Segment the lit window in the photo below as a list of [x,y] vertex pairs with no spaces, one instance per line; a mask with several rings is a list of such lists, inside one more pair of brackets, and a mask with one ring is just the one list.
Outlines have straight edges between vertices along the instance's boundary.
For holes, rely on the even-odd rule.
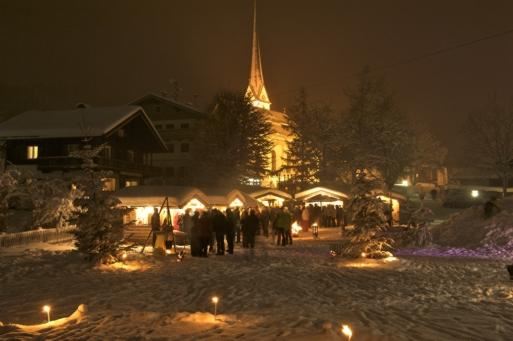
[[102,190],[105,191],[115,191],[116,189],[116,179],[114,178],[103,178],[102,180],[103,186]]
[[129,187],[138,186],[138,181],[136,180],[128,180],[126,181],[125,182],[125,187]]
[[37,145],[33,145],[31,146],[27,146],[27,159],[37,159],[39,155],[38,151],[38,147]]
[[181,152],[185,153],[189,152],[189,144],[187,143],[182,143],[181,146]]

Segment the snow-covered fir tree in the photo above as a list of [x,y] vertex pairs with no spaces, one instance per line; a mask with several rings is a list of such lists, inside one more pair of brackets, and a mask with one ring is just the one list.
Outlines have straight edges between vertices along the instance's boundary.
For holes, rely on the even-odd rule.
[[379,181],[369,177],[364,172],[360,172],[355,182],[353,197],[350,203],[350,210],[354,229],[347,232],[347,234],[350,238],[350,242],[344,247],[343,254],[347,256],[358,257],[363,256],[371,258],[379,258],[391,256],[390,252],[392,248],[393,240],[384,234],[388,227],[387,205],[383,201],[376,197],[372,191],[379,187]]
[[123,219],[123,215],[127,213],[127,209],[121,208],[119,200],[110,193],[103,190],[103,180],[108,174],[96,170],[94,158],[102,151],[103,147],[99,147],[94,149],[86,149],[76,152],[71,156],[83,159],[83,174],[74,180],[75,185],[79,191],[83,192],[83,196],[75,201],[75,205],[79,210],[78,216],[75,223],[77,228],[75,232],[76,241],[75,244],[79,251],[85,254],[88,260],[94,263],[110,263],[119,259],[120,253],[120,248],[123,241],[123,232],[124,226]]

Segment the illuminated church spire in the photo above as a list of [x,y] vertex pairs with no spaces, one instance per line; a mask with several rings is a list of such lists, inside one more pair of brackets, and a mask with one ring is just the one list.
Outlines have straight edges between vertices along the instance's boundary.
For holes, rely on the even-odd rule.
[[265,88],[261,59],[260,50],[256,27],[256,0],[254,0],[254,7],[253,29],[252,52],[252,56],[249,83],[246,93],[246,95],[250,100],[253,106],[256,107],[270,110],[271,103]]

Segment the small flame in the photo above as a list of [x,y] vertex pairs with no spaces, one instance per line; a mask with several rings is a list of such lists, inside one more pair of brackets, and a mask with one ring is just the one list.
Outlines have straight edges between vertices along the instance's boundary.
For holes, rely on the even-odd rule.
[[351,328],[347,325],[342,325],[342,333],[350,339],[352,336],[352,332]]
[[50,312],[51,308],[49,305],[45,305],[44,307],[43,305],[43,312],[48,313]]
[[215,304],[217,304],[219,300],[220,299],[216,296],[212,297],[212,302]]
[[301,230],[302,232],[302,228],[301,227],[297,222],[296,220],[292,225],[291,229],[293,234],[298,234]]

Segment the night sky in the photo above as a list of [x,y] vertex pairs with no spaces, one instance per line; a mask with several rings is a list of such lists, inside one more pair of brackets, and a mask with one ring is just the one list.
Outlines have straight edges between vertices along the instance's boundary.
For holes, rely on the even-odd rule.
[[[274,109],[280,110],[290,104],[301,86],[305,86],[313,100],[331,103],[338,111],[344,107],[343,91],[355,83],[355,75],[366,65],[378,68],[396,65],[383,71],[401,106],[411,117],[430,126],[435,134],[451,148],[452,154],[456,156],[461,122],[468,113],[483,105],[494,93],[505,103],[513,99],[513,33],[407,64],[401,63],[411,58],[512,29],[513,1],[431,0],[348,1],[340,0],[258,0],[258,21],[265,79]],[[252,15],[252,0],[71,1],[0,0],[0,110],[5,114],[20,108],[70,108],[80,101],[95,105],[111,105],[127,103],[151,91],[169,90],[169,79],[175,79],[183,90],[181,96],[186,103],[197,96],[196,104],[204,107],[218,89],[245,90],[249,73]]]

